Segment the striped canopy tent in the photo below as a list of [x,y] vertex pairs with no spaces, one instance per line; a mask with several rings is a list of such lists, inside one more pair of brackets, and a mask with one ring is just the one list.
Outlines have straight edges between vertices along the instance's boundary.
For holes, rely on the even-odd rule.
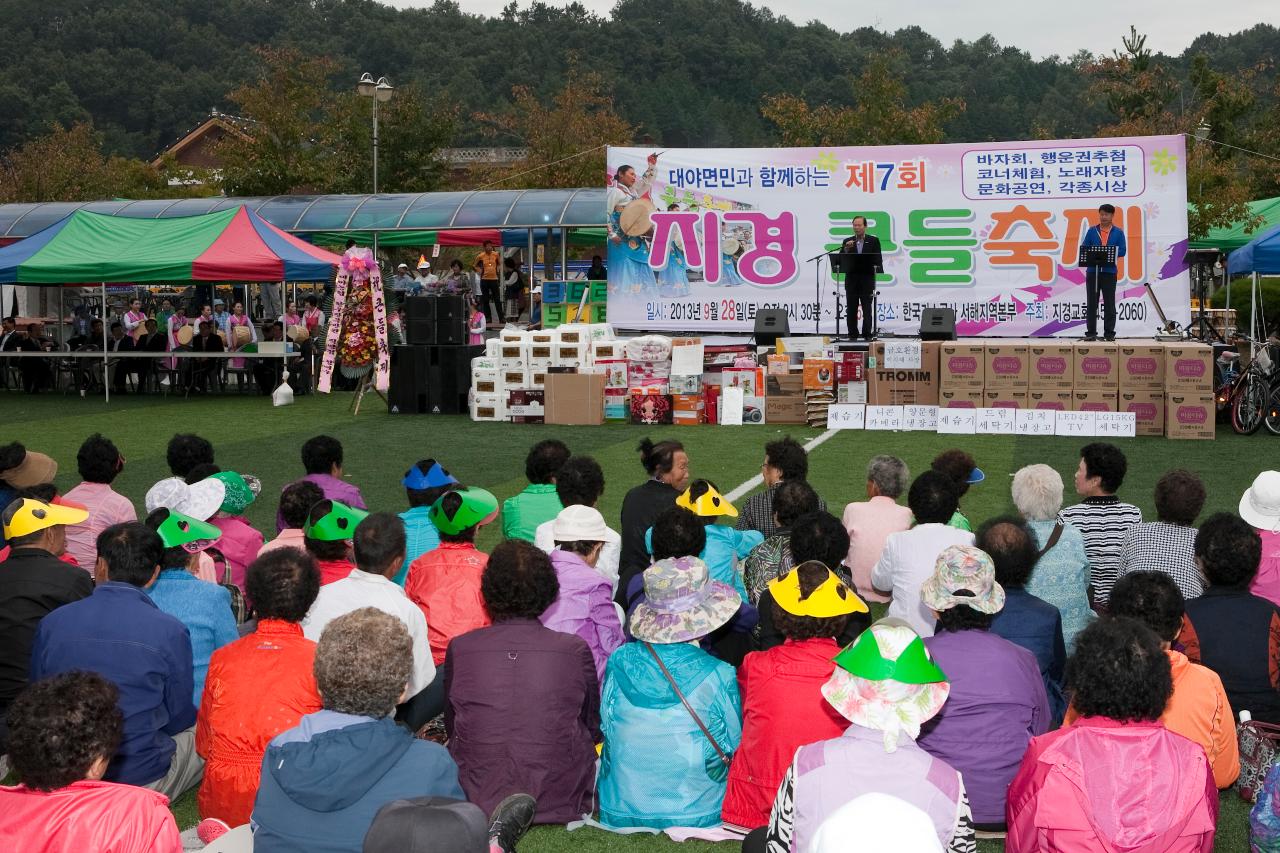
[[128,218],[78,210],[16,244],[0,248],[0,282],[33,285],[132,283],[157,281],[284,282],[329,280],[341,257],[284,232],[243,205],[208,214],[159,219]]

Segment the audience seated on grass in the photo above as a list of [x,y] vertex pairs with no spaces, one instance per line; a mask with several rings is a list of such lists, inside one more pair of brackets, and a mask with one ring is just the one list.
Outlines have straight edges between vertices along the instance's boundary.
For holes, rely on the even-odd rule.
[[1061,616],[1063,639],[1068,651],[1072,648],[1075,636],[1096,617],[1089,601],[1090,568],[1082,535],[1075,526],[1057,518],[1062,506],[1064,486],[1061,476],[1049,465],[1035,464],[1018,469],[1012,481],[1012,501],[1032,532],[1038,556],[1030,577],[1025,584],[1026,591],[1057,608]]
[[1221,512],[1210,517],[1201,526],[1195,541],[1195,554],[1209,584],[1203,596],[1186,603],[1186,618],[1178,640],[1190,661],[1204,665],[1219,675],[1234,713],[1248,711],[1254,720],[1280,725],[1280,609],[1269,600],[1251,593],[1248,589],[1257,571],[1261,553],[1261,539],[1249,523],[1234,515]]
[[733,668],[704,651],[693,643],[723,625],[737,613],[742,601],[732,587],[712,580],[703,561],[690,556],[661,560],[643,573],[645,599],[635,607],[630,628],[637,641],[621,647],[610,657],[600,706],[604,741],[598,781],[600,822],[609,827],[707,827],[719,824],[730,761],[741,739],[741,704]]
[[536,443],[530,450],[525,461],[525,474],[530,484],[521,492],[503,502],[501,511],[503,536],[508,539],[520,539],[533,542],[537,526],[555,518],[563,506],[557,494],[555,482],[559,470],[570,457],[569,448],[562,442],[553,438]]
[[746,601],[746,590],[743,582],[741,563],[751,551],[763,542],[763,535],[754,530],[737,530],[718,523],[721,518],[737,517],[737,511],[710,480],[696,480],[677,498],[676,505],[694,513],[706,527],[706,546],[699,556],[707,566],[712,579],[732,586],[742,599]]
[[1112,587],[1119,575],[1125,538],[1132,527],[1142,522],[1142,511],[1134,505],[1120,501],[1116,496],[1123,483],[1127,470],[1127,460],[1123,452],[1114,445],[1103,442],[1094,442],[1082,448],[1080,461],[1074,477],[1075,489],[1083,501],[1058,512],[1058,520],[1074,527],[1081,532],[1090,569],[1089,591],[1091,604],[1104,611]]
[[798,519],[806,514],[819,511],[819,502],[817,494],[804,480],[788,480],[778,486],[772,499],[774,532],[751,550],[743,563],[742,575],[743,593],[750,604],[756,605],[770,582],[790,570],[794,563],[791,550],[791,528]]
[[432,507],[430,518],[440,534],[441,545],[412,562],[405,588],[407,595],[421,610],[427,621],[429,642],[433,661],[438,668],[443,663],[449,642],[455,637],[491,623],[481,592],[481,580],[488,557],[474,545],[477,530],[498,516],[498,503],[493,494],[481,488],[471,487],[447,492]]
[[190,635],[193,657],[193,701],[198,709],[204,688],[210,658],[215,650],[239,638],[228,590],[221,586],[200,581],[193,573],[201,551],[219,541],[221,532],[216,526],[159,507],[147,516],[145,524],[159,534],[164,546],[160,574],[147,593],[160,609],[181,621]]
[[1122,546],[1119,576],[1138,571],[1161,571],[1172,577],[1186,601],[1199,597],[1203,591],[1203,581],[1195,560],[1194,543],[1197,531],[1194,524],[1205,503],[1206,493],[1202,482],[1198,476],[1184,469],[1176,469],[1166,473],[1157,481],[1154,497],[1157,515],[1157,521],[1140,523],[1129,529]]
[[440,543],[439,533],[430,519],[431,506],[444,494],[459,486],[459,481],[436,460],[429,458],[419,461],[407,471],[401,482],[405,489],[409,509],[399,514],[405,528],[406,552],[402,566],[392,579],[394,583],[403,588],[412,562],[423,554],[435,549]]
[[167,446],[166,461],[172,475],[185,481],[193,468],[203,464],[213,464],[215,460],[214,449],[209,441],[193,433],[178,433],[171,438]]
[[743,707],[743,739],[731,765],[722,813],[724,821],[749,829],[766,824],[777,790],[798,746],[840,736],[848,724],[822,696],[821,687],[832,674],[832,661],[841,650],[834,639],[842,634],[851,614],[868,612],[867,605],[821,562],[813,561],[800,564],[769,583],[772,623],[786,639],[785,643],[765,651],[748,654],[738,670],[738,684]]
[[[325,498],[362,511],[367,507],[358,487],[344,480],[344,452],[342,444],[335,438],[322,435],[309,438],[301,447],[301,460],[306,473],[302,479],[312,482],[321,487]],[[286,526],[282,517],[277,515],[277,532]]]
[[5,721],[6,711],[28,683],[32,646],[39,625],[46,616],[64,605],[84,599],[94,591],[93,582],[89,572],[58,559],[65,549],[67,527],[82,523],[87,517],[87,511],[19,497],[0,510],[0,522],[11,553],[0,565],[0,621],[3,627],[0,637],[0,755],[7,741]]
[[560,591],[549,557],[530,543],[511,539],[496,547],[484,570],[481,590],[493,624],[453,638],[445,658],[445,726],[449,736],[448,748],[459,769],[460,781],[468,800],[488,813],[510,794],[527,793],[537,799],[536,823],[565,824],[595,810],[596,743],[600,741],[600,691],[591,650],[581,637],[544,627],[538,620]]
[[144,591],[157,581],[165,548],[159,535],[145,525],[135,522],[109,526],[98,538],[97,586],[90,597],[64,606],[45,617],[37,631],[32,652],[31,675],[34,680],[71,671],[86,670],[99,673],[120,688],[118,704],[124,716],[123,739],[105,773],[106,780],[144,786],[176,798],[200,782],[204,764],[194,748],[193,657],[190,636],[181,621],[159,609]]
[[304,529],[304,542],[306,550],[315,560],[320,573],[322,586],[345,578],[355,569],[351,544],[356,529],[368,514],[365,510],[356,509],[336,501],[325,499],[310,507]]
[[941,473],[948,477],[954,485],[957,498],[957,508],[948,521],[949,525],[958,529],[971,532],[973,528],[968,518],[960,511],[958,503],[967,493],[971,485],[985,481],[985,473],[976,464],[971,454],[959,449],[952,449],[943,452],[934,458],[931,464],[931,470]]
[[101,780],[123,736],[123,721],[116,686],[96,673],[76,671],[50,677],[27,687],[10,708],[9,723],[13,737],[9,752],[19,785],[0,788],[0,850],[17,851],[38,849],[49,853],[103,851],[114,853],[181,853],[184,848],[166,797],[157,791]]
[[[217,512],[225,497],[225,485],[221,480],[210,477],[199,476],[191,484],[177,477],[166,478],[153,485],[147,492],[144,499],[144,505],[148,515],[162,507],[200,521],[210,521]],[[214,559],[208,553],[201,551],[195,571],[196,576],[201,580],[213,583],[222,583],[225,577],[219,577]],[[201,463],[191,470],[198,472],[203,469],[213,469],[217,467]]]
[[374,608],[362,608],[331,621],[316,647],[315,675],[324,710],[303,716],[299,724],[273,738],[263,758],[261,782],[253,810],[255,849],[285,853],[344,853],[359,849],[378,811],[389,802],[407,798],[433,796],[464,799],[456,765],[442,746],[418,739],[391,718],[397,704],[404,699],[413,666],[412,640],[400,620]]
[[[557,495],[566,509],[575,506],[583,506],[595,508],[605,489],[605,481],[602,469],[596,460],[588,456],[572,456],[561,468],[557,475],[556,484]],[[607,528],[603,548],[594,568],[610,581],[612,594],[617,593],[621,536],[611,528]],[[554,520],[539,524],[535,533],[534,544],[548,554],[555,548],[553,530]]]
[[938,557],[935,573],[921,588],[921,599],[937,615],[937,633],[924,641],[930,655],[947,674],[951,692],[943,709],[923,727],[918,740],[919,746],[956,769],[963,775],[976,829],[1003,832],[1005,793],[1031,737],[1047,732],[1052,721],[1045,692],[1034,654],[990,632],[991,619],[1004,605],[1004,591],[996,581],[990,556],[971,546],[951,546]]
[[[776,510],[773,503],[780,485],[790,481],[803,481],[807,479],[808,469],[807,453],[802,445],[789,436],[765,444],[765,457],[761,467],[761,474],[765,488],[763,492],[749,497],[736,524],[738,530],[754,530],[767,538],[777,533],[780,526],[775,518]],[[818,497],[818,508],[826,510],[825,501]]]
[[301,480],[286,486],[280,497],[279,512],[287,525],[277,534],[276,538],[267,542],[259,549],[258,556],[282,547],[292,547],[302,551],[306,550],[304,531],[309,510],[325,498],[319,486],[309,481]]
[[398,516],[388,513],[372,513],[360,522],[354,531],[353,544],[356,567],[346,577],[323,586],[302,624],[305,637],[317,642],[332,620],[358,609],[373,607],[400,620],[411,637],[414,662],[408,685],[408,699],[400,705],[400,718],[415,732],[443,709],[443,684],[426,696],[437,676],[428,645],[428,626],[422,612],[390,578],[403,564],[406,540],[403,523]]
[[111,524],[137,521],[137,514],[132,502],[112,489],[111,485],[124,468],[125,460],[114,443],[97,432],[84,441],[77,454],[77,466],[82,482],[68,491],[65,496],[67,500],[83,505],[90,514],[85,522],[67,529],[67,550],[82,568],[91,571],[96,562],[96,536]]
[[233,583],[243,591],[247,566],[254,560],[264,544],[264,536],[250,525],[244,517],[246,510],[253,504],[261,490],[261,482],[253,475],[242,475],[233,471],[221,471],[211,476],[224,484],[224,498],[217,512],[209,522],[222,531],[218,547],[226,559]]
[[1005,592],[1004,606],[994,616],[989,631],[1029,651],[1035,656],[1045,688],[1053,726],[1060,723],[1067,707],[1063,687],[1066,656],[1061,617],[1057,608],[1026,591],[1025,585],[1036,564],[1038,554],[1033,532],[1017,517],[998,517],[981,524],[974,545],[989,556],[994,564],[996,581]]
[[1250,591],[1280,606],[1280,471],[1265,471],[1260,473],[1243,495],[1239,503],[1239,515],[1259,533],[1262,547],[1259,569],[1250,586]]
[[[1144,571],[1124,575],[1113,588],[1110,603],[1110,612],[1115,616],[1131,618],[1150,628],[1160,640],[1169,659],[1173,692],[1159,721],[1167,728],[1199,744],[1204,748],[1218,788],[1227,788],[1237,779],[1240,769],[1239,753],[1232,709],[1219,677],[1206,667],[1190,662],[1185,655],[1171,647],[1183,623],[1184,600],[1173,580],[1163,573]],[[1073,709],[1067,716],[1066,725],[1074,722],[1078,715]]]
[[975,837],[964,780],[957,771],[916,744],[921,726],[939,712],[947,700],[950,687],[946,675],[933,661],[920,637],[902,619],[881,619],[835,658],[832,675],[821,689],[823,696],[851,725],[838,737],[804,746],[797,751],[779,786],[767,827],[757,828],[743,842],[743,853],[805,853],[813,849],[813,840],[842,808],[866,794],[879,793],[900,798],[928,815],[939,841],[949,853],[973,853]]
[[647,479],[624,495],[620,520],[621,549],[619,583],[615,600],[626,608],[632,581],[651,564],[649,549],[646,542],[647,531],[655,525],[658,515],[673,505],[689,483],[690,460],[681,442],[667,439],[656,444],[646,437],[637,448]]
[[1032,739],[1008,791],[1006,852],[1013,853],[1049,850],[1124,850],[1128,853],[1208,853],[1212,850],[1218,811],[1218,792],[1202,746],[1167,729],[1159,721],[1172,692],[1169,659],[1157,636],[1144,625],[1126,618],[1107,617],[1094,622],[1079,635],[1065,672],[1072,706],[1081,717],[1072,725]]
[[871,572],[879,558],[889,534],[904,531],[910,528],[913,517],[909,508],[897,503],[910,482],[907,464],[893,455],[876,455],[869,461],[866,474],[866,487],[867,501],[849,503],[843,511],[842,522],[849,535],[850,543],[845,563],[851,573],[855,591],[866,601],[882,603],[890,601],[889,596],[876,591],[871,584]]
[[891,534],[886,538],[884,549],[872,571],[871,580],[874,588],[892,597],[887,615],[903,619],[921,636],[928,637],[934,633],[935,616],[920,599],[920,586],[933,575],[939,554],[951,545],[973,545],[973,534],[948,524],[957,507],[957,496],[954,481],[947,475],[930,469],[918,476],[912,484],[908,493],[908,505],[915,520],[915,526],[908,530]]
[[617,608],[612,599],[613,591],[611,584],[596,568],[611,533],[599,512],[592,507],[575,504],[564,507],[552,524],[554,549],[549,556],[557,578],[559,590],[555,600],[539,617],[543,626],[580,637],[589,647],[595,662],[598,684],[603,684],[605,666],[609,657],[625,640]]
[[[217,650],[211,658],[196,727],[196,750],[206,761],[205,775],[196,799],[200,816],[234,827],[248,823],[259,785],[262,757],[271,738],[296,725],[302,717],[322,709],[313,669],[316,644],[304,637],[300,622],[314,601],[320,588],[318,571],[312,558],[301,550],[286,548],[270,552],[251,563],[246,579],[247,595],[253,600],[258,618],[254,632]],[[206,842],[208,827],[201,826]]]

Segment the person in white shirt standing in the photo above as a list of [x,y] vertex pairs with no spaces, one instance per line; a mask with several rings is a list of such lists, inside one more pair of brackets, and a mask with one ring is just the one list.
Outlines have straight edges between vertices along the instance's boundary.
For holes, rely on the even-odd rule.
[[427,700],[437,674],[429,649],[426,619],[422,612],[391,579],[399,570],[404,560],[406,545],[404,525],[399,516],[386,512],[369,514],[356,528],[353,538],[356,567],[347,577],[324,586],[302,623],[304,637],[318,642],[328,623],[339,617],[364,607],[372,607],[395,617],[404,624],[413,642],[413,668],[406,693],[408,699],[398,707],[397,717],[415,731],[444,709],[443,680],[440,679],[438,703]]
[[886,615],[903,619],[922,637],[933,637],[936,619],[933,613],[921,600],[921,585],[933,575],[938,556],[950,545],[973,545],[973,533],[949,526],[948,522],[958,506],[958,498],[954,482],[946,475],[930,470],[919,475],[909,488],[907,504],[915,518],[915,524],[911,529],[890,534],[885,541],[884,549],[871,574],[872,587],[884,594],[891,594],[892,599]]

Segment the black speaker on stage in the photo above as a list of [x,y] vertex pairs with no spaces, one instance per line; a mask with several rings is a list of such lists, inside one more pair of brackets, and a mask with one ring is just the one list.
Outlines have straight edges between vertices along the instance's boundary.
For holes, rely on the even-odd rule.
[[754,336],[757,346],[775,346],[778,338],[789,336],[789,321],[785,309],[758,309],[755,317]]
[[471,359],[484,354],[484,347],[454,346],[424,346],[407,345],[392,347],[390,385],[388,399],[390,412],[407,414],[424,413],[458,414],[467,411],[467,398],[470,387]]
[[405,314],[405,320],[410,322],[415,321],[435,321],[436,315],[437,298],[425,296],[409,296],[404,298],[402,304]]
[[954,309],[945,307],[931,307],[923,310],[921,314],[921,322],[919,335],[922,340],[956,340],[956,318]]

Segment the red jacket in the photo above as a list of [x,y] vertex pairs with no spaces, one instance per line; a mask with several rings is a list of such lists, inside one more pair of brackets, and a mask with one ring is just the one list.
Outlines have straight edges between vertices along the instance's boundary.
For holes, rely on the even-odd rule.
[[405,583],[405,592],[423,612],[428,626],[428,638],[434,663],[438,667],[443,663],[449,642],[455,637],[491,623],[481,592],[481,578],[489,557],[467,542],[442,542],[437,548],[422,555],[412,562]]
[[1083,717],[1070,726],[1032,739],[1008,793],[1006,812],[1008,831],[1005,849],[1008,853],[1054,850],[1060,853],[1211,853],[1219,807],[1218,792],[1203,747],[1155,722],[1124,724],[1101,717]]
[[78,781],[49,793],[23,787],[0,787],[0,849],[29,853],[182,853],[183,845],[166,797],[158,792],[129,785],[98,781]]
[[788,640],[781,646],[747,655],[737,673],[743,706],[743,735],[731,764],[721,817],[726,821],[749,829],[767,825],[778,788],[799,746],[840,737],[850,724],[823,697],[819,688],[831,676],[839,646],[831,637],[798,641]]
[[260,770],[266,746],[274,736],[297,725],[302,716],[322,709],[313,673],[316,644],[305,638],[299,624],[265,618],[260,621],[256,631],[213,652],[196,724],[196,749],[207,760],[204,775],[196,800],[201,818],[219,818],[233,827],[249,822],[260,781]]

